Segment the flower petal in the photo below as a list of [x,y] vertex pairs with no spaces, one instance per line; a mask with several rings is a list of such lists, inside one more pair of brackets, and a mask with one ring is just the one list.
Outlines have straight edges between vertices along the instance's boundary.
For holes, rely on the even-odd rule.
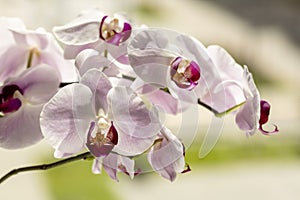
[[44,63],[49,65],[56,69],[59,73],[60,81],[63,82],[77,82],[78,80],[78,73],[76,68],[72,62],[64,59],[62,53],[58,53],[51,49],[47,49],[40,54],[38,63]]
[[77,57],[76,56],[76,60],[75,64],[79,70],[80,75],[82,75],[88,71],[90,69],[94,69],[92,68],[98,69],[105,72],[108,70],[113,73],[109,74],[112,75],[117,75],[119,72],[116,66],[109,60],[101,55],[100,54],[98,51],[91,49],[86,49],[79,53]]
[[[139,97],[129,88],[122,87],[118,86],[118,87],[113,88],[109,91],[108,98],[109,105],[112,112],[112,116],[114,120],[115,125],[123,132],[129,136],[140,138],[148,138],[153,136],[157,134],[161,128],[161,124],[159,118],[157,110],[153,107],[149,109],[145,105],[140,97]],[[122,101],[119,100],[122,99]]]
[[121,152],[125,155],[135,155],[141,153],[151,146],[157,133],[158,133],[161,128],[161,124],[159,118],[157,110],[153,107],[149,110],[143,102],[141,98],[136,95],[131,89],[117,86],[113,88],[109,91],[108,96],[109,107],[111,111],[112,118],[114,122],[116,128],[119,134],[119,138],[118,145],[115,146],[115,150]]
[[12,84],[16,85],[23,91],[23,95],[25,99],[35,104],[44,103],[46,102],[56,93],[59,86],[60,81],[59,76],[56,70],[51,67],[47,65],[40,65],[33,68],[30,68],[26,70],[16,78],[12,79],[6,83],[12,85]]
[[95,42],[100,39],[99,38],[99,34],[100,22],[98,21],[88,21],[90,22],[85,22],[78,24],[67,25],[59,27],[55,27],[54,26],[53,31],[58,40],[65,44],[70,45],[83,45]]
[[17,149],[26,147],[35,144],[43,138],[40,128],[39,123],[39,115],[43,105],[32,105],[25,103],[19,108],[16,112],[10,113],[0,118],[0,147],[8,149]]
[[89,87],[93,94],[93,100],[95,107],[97,113],[101,108],[105,113],[107,113],[108,109],[107,99],[107,95],[109,91],[112,87],[110,82],[109,80],[100,70],[96,69],[89,69],[83,76],[80,82],[81,83]]
[[181,142],[173,135],[169,129],[165,128],[163,128],[161,134],[162,132],[162,141],[158,142],[153,146],[148,155],[148,160],[153,169],[156,171],[162,176],[167,179],[171,181],[175,180],[177,173],[181,173],[184,169],[185,165],[184,156],[184,148]]
[[210,90],[207,91],[207,93],[201,96],[201,101],[212,107],[220,113],[222,113],[240,104],[245,101],[244,90],[243,92],[244,83],[243,68],[235,62],[235,60],[221,47],[216,45],[212,45],[207,48],[207,52],[212,60],[216,69],[218,70],[218,75],[219,81],[214,83],[210,84]]
[[1,70],[0,77],[0,85],[4,83],[8,78],[18,76],[22,71],[26,69],[27,60],[28,56],[28,52],[24,49],[19,47],[20,46],[11,46],[5,50],[0,56],[1,65],[0,66],[0,72]]
[[117,172],[120,171],[126,174],[130,175],[131,178],[133,178],[135,173],[134,170],[134,162],[132,159],[112,153],[103,159],[103,167],[108,174],[111,178],[117,181],[119,181],[117,176]]
[[88,87],[84,85],[80,84],[72,84],[62,88],[44,107],[42,111],[40,120],[42,132],[45,138],[50,145],[58,151],[65,154],[74,154],[79,152],[84,146],[85,140],[84,135],[86,135],[91,121],[92,121],[94,114],[93,110],[91,108],[90,104],[92,97],[92,93]]
[[245,67],[244,70],[244,77],[245,79],[248,83],[248,88],[245,88],[244,90],[246,98],[246,102],[238,111],[236,115],[236,122],[238,126],[241,130],[245,131],[247,135],[253,135],[258,128],[260,115],[260,96],[258,91],[256,87],[251,73],[249,72],[247,67]]

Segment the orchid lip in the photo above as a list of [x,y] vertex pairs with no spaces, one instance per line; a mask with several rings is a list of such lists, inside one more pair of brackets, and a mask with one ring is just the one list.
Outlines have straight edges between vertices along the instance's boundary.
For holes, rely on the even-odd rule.
[[95,122],[91,122],[89,130],[87,136],[87,142],[86,144],[91,153],[96,157],[103,157],[107,156],[118,142],[118,134],[112,122],[111,121],[111,125],[108,130],[106,135],[102,133],[101,126],[100,129],[96,132],[95,136],[91,136],[95,128],[98,128]]
[[118,45],[119,45],[124,42],[130,37],[132,28],[130,24],[125,22],[124,21],[123,26],[124,27],[120,26],[119,21],[117,18],[113,18],[113,19],[109,21],[110,18],[108,16],[104,16],[101,21],[99,31],[99,37],[103,40],[111,44]]
[[22,94],[23,94],[23,91],[16,85],[7,85],[2,89],[2,93],[0,95],[0,111],[4,116],[4,114],[14,112],[18,110],[22,105],[22,101],[18,98],[15,97],[15,93],[18,92]]
[[266,124],[268,122],[270,111],[271,105],[267,102],[268,101],[262,100],[260,102],[260,113],[259,126],[259,130],[260,130],[262,134],[266,135],[275,134],[279,132],[279,130],[277,126],[275,124],[274,127],[275,127],[273,131],[267,131],[263,129],[262,125]]
[[171,69],[170,73],[172,81],[179,87],[184,89],[191,90],[195,87],[196,87],[200,78],[200,69],[199,65],[196,62],[187,60],[182,58],[183,57],[176,57],[171,63]]

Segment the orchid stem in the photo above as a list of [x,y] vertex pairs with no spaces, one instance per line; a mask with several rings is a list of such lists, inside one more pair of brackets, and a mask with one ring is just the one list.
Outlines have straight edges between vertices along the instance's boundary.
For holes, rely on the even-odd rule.
[[218,112],[218,111],[214,109],[200,100],[199,98],[197,101],[197,103],[207,109],[212,112],[216,115],[221,114],[219,113]]
[[90,152],[87,152],[71,157],[55,162],[47,164],[36,165],[32,166],[23,167],[15,169],[12,170],[3,176],[0,180],[0,184],[12,176],[23,172],[41,170],[46,170],[60,166],[65,164],[79,160],[86,160],[94,157]]
[[108,58],[108,50],[106,48],[104,51],[104,57],[107,58]]
[[68,85],[75,83],[80,83],[78,82],[62,82],[59,84],[59,88],[61,88]]

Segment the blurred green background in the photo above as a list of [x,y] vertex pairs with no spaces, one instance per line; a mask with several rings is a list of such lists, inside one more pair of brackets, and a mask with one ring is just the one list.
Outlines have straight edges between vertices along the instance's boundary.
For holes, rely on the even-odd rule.
[[[124,11],[138,24],[144,24],[150,27],[164,27],[193,35],[206,45],[219,44],[229,51],[238,63],[247,65],[252,73],[264,99],[268,99],[272,105],[270,123],[267,128],[272,129],[272,123],[277,124],[280,130],[278,135],[266,137],[257,132],[254,136],[248,138],[236,127],[232,116],[226,117],[221,137],[209,155],[202,159],[198,158],[199,150],[211,121],[211,116],[206,110],[199,108],[199,122],[190,126],[199,126],[197,136],[193,133],[189,134],[189,127],[187,127],[187,138],[193,138],[191,145],[187,147],[186,159],[193,170],[189,173],[179,175],[175,182],[171,183],[152,172],[140,175],[133,180],[123,174],[119,174],[120,182],[112,181],[104,171],[101,175],[93,175],[91,171],[92,161],[79,161],[45,172],[35,172],[18,175],[12,178],[0,186],[0,199],[62,200],[131,199],[202,199],[207,200],[224,199],[269,199],[278,200],[283,199],[298,200],[300,196],[300,170],[299,105],[300,95],[299,91],[300,57],[300,2],[296,0],[196,0],[110,0],[87,0],[83,1],[59,0],[12,0],[8,1],[0,0],[1,4],[0,10],[1,16],[19,17],[23,19],[28,28],[34,29],[41,26],[50,31],[54,25],[62,25],[71,20],[83,9],[98,7],[109,13]],[[1,162],[0,169],[1,175],[13,168],[31,164],[47,163],[53,161],[52,155],[53,151],[44,141],[37,145],[23,150],[11,151],[0,149]],[[168,121],[170,127],[174,132],[178,131],[178,120],[185,121],[178,117]]]

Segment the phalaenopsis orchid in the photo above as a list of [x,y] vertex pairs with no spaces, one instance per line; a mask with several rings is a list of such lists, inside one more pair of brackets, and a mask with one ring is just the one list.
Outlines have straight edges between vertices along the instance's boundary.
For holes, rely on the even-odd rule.
[[[194,37],[168,29],[140,27],[125,15],[118,13],[111,15],[95,9],[86,11],[70,22],[53,28],[53,35],[40,28],[36,30],[27,30],[21,20],[13,18],[0,18],[0,36],[2,40],[0,48],[0,147],[8,149],[18,149],[33,145],[41,140],[46,140],[54,149],[54,157],[69,160],[92,158],[94,162],[92,171],[100,174],[102,167],[113,179],[118,180],[117,171],[133,177],[147,171],[134,160],[141,155],[147,155],[147,160],[152,169],[166,179],[173,181],[178,173],[185,173],[191,170],[185,159],[186,148],[183,140],[164,124],[163,116],[168,114],[177,115],[185,112],[193,105],[203,106],[211,111],[215,117],[220,118],[229,113],[234,114],[237,126],[249,136],[254,134],[257,130],[266,135],[277,133],[278,129],[276,125],[274,131],[265,131],[262,126],[269,120],[270,104],[261,98],[248,67],[237,64],[227,51],[216,45],[206,47]],[[16,173],[12,172],[2,177],[1,182]]]

